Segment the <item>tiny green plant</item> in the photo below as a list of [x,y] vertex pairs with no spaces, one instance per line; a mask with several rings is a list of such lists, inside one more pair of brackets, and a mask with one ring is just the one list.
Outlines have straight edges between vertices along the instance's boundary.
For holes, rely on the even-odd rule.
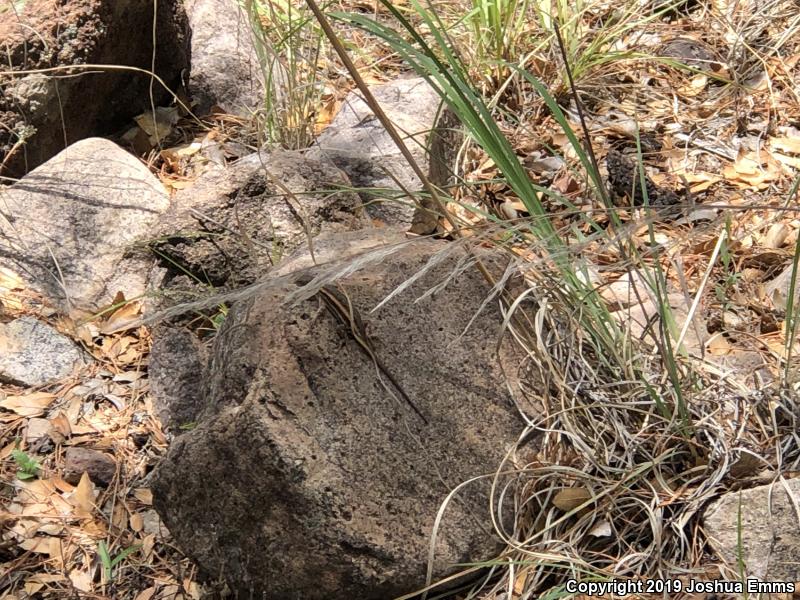
[[228,314],[228,307],[223,304],[218,307],[218,311],[210,318],[213,328],[218,331],[224,322]]
[[115,557],[111,557],[108,547],[105,541],[100,541],[98,545],[98,555],[101,561],[105,580],[109,581],[113,580],[114,568],[121,562],[131,554],[136,551],[142,546],[138,545],[134,545],[127,548],[118,553]]
[[738,500],[737,521],[737,566],[739,573],[740,579],[743,585],[745,592],[744,599],[748,597],[746,590],[747,590],[746,566],[744,558],[743,528],[742,511],[742,503],[741,492],[739,492]]
[[716,284],[714,289],[716,297],[726,311],[730,304],[731,291],[738,283],[742,275],[735,270],[735,258],[731,251],[730,244],[728,240],[732,239],[732,224],[730,214],[727,214],[725,222],[725,235],[721,243],[719,256],[720,264],[723,269],[723,276],[720,282]]
[[18,479],[23,480],[29,480],[38,476],[40,468],[39,462],[25,452],[16,447],[12,452],[12,457],[19,468],[17,475]]

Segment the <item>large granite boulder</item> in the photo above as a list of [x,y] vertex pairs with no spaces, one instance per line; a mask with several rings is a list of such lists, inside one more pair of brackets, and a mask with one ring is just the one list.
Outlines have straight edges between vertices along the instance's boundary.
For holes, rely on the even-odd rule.
[[253,36],[247,13],[237,0],[186,0],[186,8],[192,33],[191,40],[191,52],[192,62],[189,89],[194,104],[194,112],[199,115],[206,115],[212,107],[216,106],[229,113],[247,117],[263,105],[265,89],[264,78],[253,40]]
[[169,206],[169,200],[162,185],[140,161],[110,141],[91,137],[72,145],[10,187],[0,189],[0,264],[18,273],[67,313],[74,311],[92,313],[112,302],[118,291],[129,299],[141,296],[148,290],[149,261],[146,252],[137,251],[137,242],[142,241]]
[[[215,341],[197,427],[177,438],[152,478],[154,504],[181,548],[210,575],[224,575],[235,597],[273,599],[382,600],[413,591],[425,583],[429,547],[439,511],[451,491],[473,478],[480,478],[460,488],[445,508],[435,538],[433,578],[459,570],[456,564],[491,559],[502,546],[490,519],[489,491],[493,475],[523,426],[505,385],[495,349],[502,317],[490,304],[465,331],[489,290],[475,269],[467,269],[433,295],[414,301],[462,265],[463,249],[427,239],[407,243],[399,232],[384,229],[340,235],[343,243],[320,242],[319,255],[347,258],[351,248],[381,250],[382,261],[358,260],[364,267],[326,288],[332,296],[300,284],[319,271],[284,274],[313,262],[307,255],[291,261],[258,295],[235,304]],[[433,256],[451,250],[409,287],[376,311],[370,311],[394,289],[424,267]],[[504,341],[501,358],[515,365],[519,359]],[[486,252],[483,260],[500,270],[501,259]],[[372,356],[357,339],[366,331],[372,347]],[[338,297],[344,316],[323,300]],[[365,330],[348,317],[351,306]]]
[[[0,10],[0,47],[7,72],[0,77],[0,175],[17,177],[44,162],[75,141],[92,136],[108,134],[139,113],[172,100],[172,95],[146,73],[154,65],[154,73],[173,90],[178,90],[190,61],[188,24],[181,0],[69,0],[29,0],[13,3],[14,9]],[[114,65],[107,70],[101,68],[81,69],[81,65]],[[22,73],[35,70],[48,70],[40,73]],[[154,20],[154,5],[158,11]]]
[[800,479],[777,480],[771,484],[726,494],[711,504],[705,511],[703,519],[705,532],[714,551],[737,574],[744,568],[744,576],[772,582],[800,582],[800,564],[797,559],[800,554],[800,527],[797,516],[797,498],[800,493]]

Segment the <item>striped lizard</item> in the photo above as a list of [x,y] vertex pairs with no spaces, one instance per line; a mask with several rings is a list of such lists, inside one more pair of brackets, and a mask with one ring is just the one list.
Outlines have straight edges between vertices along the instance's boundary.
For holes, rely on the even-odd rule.
[[375,366],[377,377],[384,389],[396,400],[398,395],[419,417],[426,426],[429,422],[422,412],[414,403],[406,393],[402,387],[376,354],[372,341],[367,333],[366,328],[357,310],[353,305],[348,295],[340,288],[326,285],[319,288],[318,293],[326,307],[336,320],[347,328],[351,336],[368,356]]

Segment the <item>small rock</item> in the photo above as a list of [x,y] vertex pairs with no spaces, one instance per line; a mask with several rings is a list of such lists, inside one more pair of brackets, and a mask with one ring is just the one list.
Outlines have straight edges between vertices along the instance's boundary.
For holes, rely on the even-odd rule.
[[[720,558],[724,560],[738,573],[740,559],[745,567],[745,576],[758,578],[764,581],[780,581],[791,582],[800,580],[800,563],[796,560],[800,553],[800,527],[797,517],[795,498],[800,497],[800,479],[787,479],[771,484],[726,494],[707,508],[704,515],[704,525],[710,544]],[[787,486],[792,496],[787,493]]]
[[91,137],[72,145],[10,187],[0,190],[0,206],[5,218],[0,219],[0,266],[6,266],[28,278],[30,284],[39,289],[67,313],[74,310],[91,313],[112,301],[117,292],[123,292],[127,299],[141,296],[146,293],[150,259],[132,255],[135,244],[152,229],[160,214],[168,208],[169,201],[162,185],[140,161],[110,141]]
[[[414,200],[405,196],[395,179],[407,190],[417,193],[423,186],[386,131],[364,101],[354,92],[348,96],[331,124],[321,134],[316,145],[306,155],[315,158],[327,158],[346,173],[356,188],[373,188],[388,190],[383,196],[373,191],[361,191],[362,199],[368,203],[368,211],[372,216],[390,224],[411,224],[414,212]],[[374,87],[370,90],[400,134],[417,162],[426,174],[430,168],[426,150],[429,133],[433,130],[441,99],[423,78],[409,78]],[[399,194],[399,198],[391,199]]]
[[77,486],[83,473],[86,472],[95,484],[107,487],[115,476],[117,466],[115,460],[106,454],[95,450],[78,447],[71,447],[66,449],[65,456],[65,462],[63,478],[69,483]]
[[626,307],[639,302],[640,300],[644,302],[650,299],[652,294],[650,287],[642,274],[638,271],[632,271],[624,274],[615,281],[606,286],[602,287],[600,295],[614,307]]
[[70,340],[48,325],[32,317],[22,317],[4,325],[0,324],[0,380],[17,385],[32,386],[39,386],[68,377],[78,367],[84,363],[84,355]]
[[764,247],[772,249],[778,249],[784,244],[789,234],[789,229],[784,223],[775,223],[768,230],[763,240]]
[[723,65],[711,47],[700,41],[688,38],[677,38],[667,43],[662,50],[662,56],[671,58],[678,62],[703,72],[712,73],[723,71]]
[[541,155],[538,151],[535,155],[530,156],[525,159],[524,166],[529,170],[537,175],[542,175],[553,176],[555,173],[563,168],[565,164],[563,159],[558,156]]
[[717,216],[720,210],[711,208],[700,208],[691,211],[689,214],[676,220],[674,224],[679,225],[695,223],[701,221],[713,221]]
[[141,513],[143,524],[143,530],[145,534],[153,534],[159,539],[168,539],[170,536],[169,531],[154,509],[149,509]]
[[[753,321],[750,319],[745,319],[736,312],[732,310],[727,310],[723,312],[722,317],[723,325],[728,329],[741,330],[745,330],[747,326],[752,325]],[[748,315],[749,318],[752,315]]]
[[[635,302],[631,306],[617,310],[611,313],[618,321],[622,327],[629,331],[633,339],[652,341],[661,338],[662,328],[660,321],[659,306],[651,294],[642,296],[642,303]],[[710,336],[705,321],[701,318],[702,310],[702,305],[695,314],[683,340],[684,348],[691,354],[697,356],[702,354],[704,345]],[[666,300],[679,333],[688,319],[691,300],[680,293],[674,292],[667,294]]]

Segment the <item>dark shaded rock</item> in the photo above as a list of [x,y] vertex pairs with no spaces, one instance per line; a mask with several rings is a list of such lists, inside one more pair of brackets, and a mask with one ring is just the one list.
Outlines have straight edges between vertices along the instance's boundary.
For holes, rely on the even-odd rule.
[[72,145],[10,187],[0,189],[0,264],[17,272],[67,312],[75,310],[91,313],[111,302],[120,290],[129,299],[143,295],[147,290],[151,259],[146,252],[135,252],[136,245],[152,228],[169,203],[163,186],[139,160],[106,139],[90,138]]
[[65,462],[63,478],[68,482],[74,485],[78,484],[83,473],[87,473],[93,483],[106,487],[111,483],[116,472],[116,463],[113,458],[102,452],[95,450],[79,447],[70,447],[65,450]]
[[[352,328],[335,317],[317,295],[288,305],[285,298],[299,288],[288,280],[234,306],[214,344],[207,398],[197,428],[177,438],[153,476],[154,504],[180,547],[209,574],[223,574],[237,598],[382,600],[412,591],[424,583],[429,542],[439,508],[452,489],[471,478],[494,472],[523,426],[499,368],[495,348],[501,317],[491,303],[464,332],[489,290],[475,269],[466,269],[433,296],[414,302],[426,289],[443,282],[465,257],[462,248],[426,239],[393,246],[394,232],[372,230],[377,246],[392,238],[384,248],[395,252],[339,281],[336,292],[359,312],[379,359],[426,418],[427,424],[394,392],[390,395],[391,384],[352,335]],[[489,477],[462,487],[445,511],[437,539],[433,570],[434,578],[457,570],[454,564],[492,558],[500,547],[489,516]],[[407,290],[374,313],[370,312],[390,291],[416,273],[438,252],[450,252]],[[356,247],[367,247],[366,232],[344,234]],[[482,258],[496,270],[505,259],[485,252]],[[518,359],[504,342],[501,358],[514,364]],[[329,239],[326,249],[337,251]]]
[[356,194],[341,190],[350,186],[347,179],[337,168],[304,157],[296,152],[278,150],[271,153],[253,154],[227,167],[213,166],[190,187],[177,193],[170,211],[166,214],[153,234],[152,247],[170,273],[167,279],[178,277],[177,288],[184,290],[191,286],[233,289],[254,282],[289,253],[306,244],[323,229],[356,229],[369,224],[360,208],[361,202]]
[[262,72],[253,42],[249,21],[246,13],[236,0],[187,0],[186,9],[192,33],[191,53],[192,63],[189,91],[195,104],[194,111],[199,115],[206,115],[215,104],[226,112],[243,116],[249,116],[263,105],[265,89]]
[[22,317],[4,325],[0,323],[0,380],[19,385],[37,386],[62,379],[72,374],[74,370],[85,362],[84,354],[67,338],[48,325],[32,317]]
[[164,426],[178,432],[193,425],[202,409],[205,396],[205,348],[195,334],[185,329],[166,327],[160,327],[153,331],[153,343],[150,354],[148,371],[151,395],[156,414]]
[[712,73],[722,71],[723,65],[721,60],[711,47],[699,41],[688,38],[676,38],[667,43],[661,50],[661,54],[666,57],[674,59],[678,62],[703,72]]
[[[642,188],[639,168],[636,162],[619,151],[612,148],[608,153],[606,159],[609,186],[613,197],[621,199],[626,198],[636,206],[643,206],[645,198]],[[657,186],[647,174],[645,174],[645,186],[649,206],[670,206],[680,203],[680,198],[674,191]]]
[[[181,0],[160,0],[157,4],[155,58],[153,54],[153,1],[148,0],[28,0],[15,9],[0,11],[0,46],[6,68],[16,72],[93,64],[127,66],[149,71],[154,60],[156,73],[173,91],[179,88],[182,73],[189,68],[189,36],[187,20]],[[155,105],[172,102],[172,95],[145,73],[129,70],[66,69],[52,72],[0,76],[0,162],[3,166],[0,175],[18,177],[44,162],[75,141],[91,136],[111,133],[133,117]]]
[[743,561],[745,577],[754,577],[763,581],[792,582],[800,580],[800,563],[796,560],[800,553],[800,525],[797,518],[796,499],[800,493],[800,479],[788,479],[746,490],[726,494],[707,508],[704,515],[704,527],[712,547],[720,558],[727,562],[734,572],[739,573],[739,563]]

